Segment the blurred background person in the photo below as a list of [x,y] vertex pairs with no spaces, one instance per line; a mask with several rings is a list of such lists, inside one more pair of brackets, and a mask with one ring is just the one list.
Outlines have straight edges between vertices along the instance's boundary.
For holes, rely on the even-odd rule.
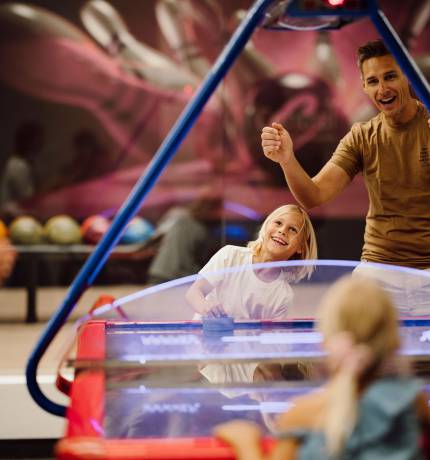
[[219,220],[223,203],[223,197],[218,193],[205,189],[189,207],[179,210],[172,209],[168,214],[159,227],[158,231],[165,232],[163,236],[157,253],[152,261],[148,271],[148,281],[153,284],[157,284],[196,273],[200,270],[219,247],[219,242],[212,231],[215,223]]
[[36,187],[36,181],[34,173],[34,166],[45,142],[45,135],[44,130],[41,124],[35,121],[29,121],[20,125],[16,131],[14,145],[14,151],[5,164],[0,183],[0,208],[3,214],[10,217],[15,217],[20,213],[19,208],[19,202],[28,198],[34,194]]

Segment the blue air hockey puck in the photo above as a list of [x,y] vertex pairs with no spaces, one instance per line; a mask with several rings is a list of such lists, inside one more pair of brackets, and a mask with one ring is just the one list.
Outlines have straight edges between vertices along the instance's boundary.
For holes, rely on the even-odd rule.
[[234,330],[234,320],[232,316],[224,316],[216,317],[204,316],[202,319],[203,330],[206,332],[226,332]]

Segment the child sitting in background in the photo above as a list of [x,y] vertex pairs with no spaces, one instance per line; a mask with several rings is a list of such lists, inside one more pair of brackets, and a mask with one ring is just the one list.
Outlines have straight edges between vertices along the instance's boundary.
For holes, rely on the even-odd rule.
[[246,421],[232,421],[217,427],[215,433],[234,447],[237,459],[317,459],[371,459],[394,458],[398,460],[423,458],[421,446],[422,434],[428,430],[430,425],[430,411],[428,405],[428,396],[422,390],[419,382],[408,376],[397,355],[400,341],[396,310],[387,294],[378,286],[369,280],[345,277],[329,289],[320,307],[320,327],[323,337],[329,381],[321,390],[296,399],[292,408],[280,417],[278,424],[281,439],[267,457],[263,455],[260,444],[261,435],[258,427]]
[[[317,259],[317,245],[314,231],[307,213],[297,205],[284,205],[274,210],[265,220],[255,241],[251,241],[246,248],[228,245],[219,250],[200,271],[201,277],[196,280],[186,294],[187,301],[199,315],[214,316],[230,315],[237,319],[284,319],[292,300],[292,292],[289,282],[296,282],[312,273],[313,268],[309,266],[297,267],[293,269],[285,270],[281,267],[252,269],[251,264],[298,259]],[[233,271],[224,269],[243,266],[242,270]]]

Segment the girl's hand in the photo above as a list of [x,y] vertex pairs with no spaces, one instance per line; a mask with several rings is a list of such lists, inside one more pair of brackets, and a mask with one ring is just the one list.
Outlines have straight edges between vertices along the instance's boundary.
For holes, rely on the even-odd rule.
[[227,314],[222,305],[216,300],[206,300],[205,303],[205,309],[204,307],[205,312],[204,315],[206,316],[215,317],[226,316]]

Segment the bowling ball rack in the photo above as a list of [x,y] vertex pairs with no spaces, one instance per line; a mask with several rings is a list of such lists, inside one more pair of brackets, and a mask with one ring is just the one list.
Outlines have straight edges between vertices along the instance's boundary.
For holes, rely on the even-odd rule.
[[[65,245],[45,244],[39,244],[35,245],[18,245],[15,247],[19,258],[19,263],[22,264],[23,272],[22,276],[24,285],[26,290],[26,310],[25,323],[34,323],[38,321],[37,308],[37,289],[40,285],[39,280],[39,268],[42,262],[48,262],[59,261],[63,263],[82,262],[94,251],[94,245],[82,244]],[[110,254],[110,260],[142,261],[149,260],[155,255],[157,247],[157,242],[148,242],[140,244],[117,245]]]

